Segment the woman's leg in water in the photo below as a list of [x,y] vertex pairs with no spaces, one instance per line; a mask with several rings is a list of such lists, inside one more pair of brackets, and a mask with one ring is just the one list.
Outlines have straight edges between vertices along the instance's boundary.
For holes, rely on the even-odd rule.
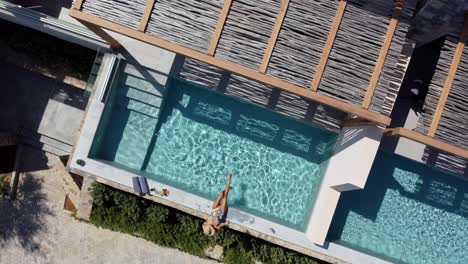
[[213,204],[212,209],[218,208],[217,207],[222,205],[222,200],[224,197],[224,191],[220,192],[220,193],[217,198]]
[[233,174],[229,173],[228,180],[227,184],[224,191],[223,190],[224,196],[221,202],[221,207],[224,213],[226,213],[227,207],[228,196],[230,188],[232,175]]

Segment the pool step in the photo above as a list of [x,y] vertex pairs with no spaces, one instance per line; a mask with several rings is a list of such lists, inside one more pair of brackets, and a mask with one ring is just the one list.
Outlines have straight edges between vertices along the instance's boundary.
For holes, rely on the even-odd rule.
[[151,82],[147,80],[152,78],[150,77],[156,77],[151,75],[144,77],[139,77],[136,75],[140,75],[138,71],[134,72],[130,68],[128,64],[124,72],[128,74],[122,74],[120,81],[121,84],[131,88],[137,89],[156,96],[162,97],[164,92],[164,86],[158,83],[158,82],[162,81],[156,78]]
[[18,141],[23,144],[24,144],[40,149],[58,156],[65,156],[70,154],[73,146],[61,141],[52,138],[28,129],[21,129],[19,135]]
[[159,108],[149,106],[137,101],[132,100],[131,99],[127,105],[127,109],[146,115],[154,118],[158,118],[160,110]]
[[155,95],[147,93],[144,91],[133,88],[129,88],[126,93],[125,96],[131,99],[136,100],[149,105],[160,108],[162,101],[162,97],[160,96]]
[[126,109],[157,119],[159,116],[160,109],[162,102],[162,97],[156,96],[134,88],[130,88],[126,91],[122,92],[118,95],[120,98],[116,100],[116,105],[122,108]]

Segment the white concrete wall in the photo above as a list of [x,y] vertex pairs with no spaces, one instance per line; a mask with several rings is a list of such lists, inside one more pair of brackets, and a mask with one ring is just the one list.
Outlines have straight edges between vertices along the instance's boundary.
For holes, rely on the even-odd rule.
[[383,134],[383,130],[374,125],[362,126],[344,127],[341,132],[338,138],[334,153],[327,169],[327,174],[332,175],[330,184],[332,188],[339,190],[346,191],[359,189],[363,189],[366,182]]
[[320,245],[324,244],[330,226],[340,197],[341,192],[355,190],[364,188],[382,138],[383,130],[374,125],[347,127],[343,128],[337,140],[336,146],[333,154],[329,161],[315,205],[312,214],[306,233],[307,237],[314,243]]

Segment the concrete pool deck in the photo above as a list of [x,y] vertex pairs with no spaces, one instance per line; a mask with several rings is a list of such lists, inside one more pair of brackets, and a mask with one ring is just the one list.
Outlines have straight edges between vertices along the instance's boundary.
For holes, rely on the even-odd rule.
[[[353,263],[388,263],[384,261],[334,243],[325,242],[326,235],[332,219],[341,191],[361,189],[365,183],[382,135],[381,129],[371,126],[361,126],[344,129],[338,139],[338,144],[333,157],[329,160],[329,170],[325,173],[320,192],[315,205],[318,209],[313,212],[306,232],[302,232],[264,219],[233,208],[229,212],[230,228],[253,235],[271,242],[332,263],[348,262]],[[132,192],[132,178],[138,174],[121,169],[101,161],[88,158],[89,153],[105,104],[105,95],[109,84],[109,73],[115,60],[111,55],[106,55],[101,68],[100,76],[96,82],[94,93],[91,99],[78,143],[75,148],[69,167],[71,171],[128,192]],[[144,197],[203,218],[210,212],[212,201],[178,189],[170,187],[171,193],[170,197],[148,196]],[[151,77],[163,87],[167,80],[167,75],[156,73],[151,73]],[[149,187],[159,189],[167,186],[149,179]],[[86,165],[82,167],[75,162],[79,159],[84,160]],[[349,167],[356,171],[349,175]]]

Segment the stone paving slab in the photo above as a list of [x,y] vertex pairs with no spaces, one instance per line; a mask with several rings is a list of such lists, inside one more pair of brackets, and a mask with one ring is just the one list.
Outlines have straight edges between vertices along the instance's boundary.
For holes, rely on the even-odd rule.
[[77,136],[79,128],[87,103],[87,99],[83,97],[83,90],[74,87],[64,83],[18,67],[4,62],[0,61],[0,80],[2,80],[2,96],[0,96],[0,130],[5,131],[16,131],[23,129],[34,131],[68,144],[73,145]]

